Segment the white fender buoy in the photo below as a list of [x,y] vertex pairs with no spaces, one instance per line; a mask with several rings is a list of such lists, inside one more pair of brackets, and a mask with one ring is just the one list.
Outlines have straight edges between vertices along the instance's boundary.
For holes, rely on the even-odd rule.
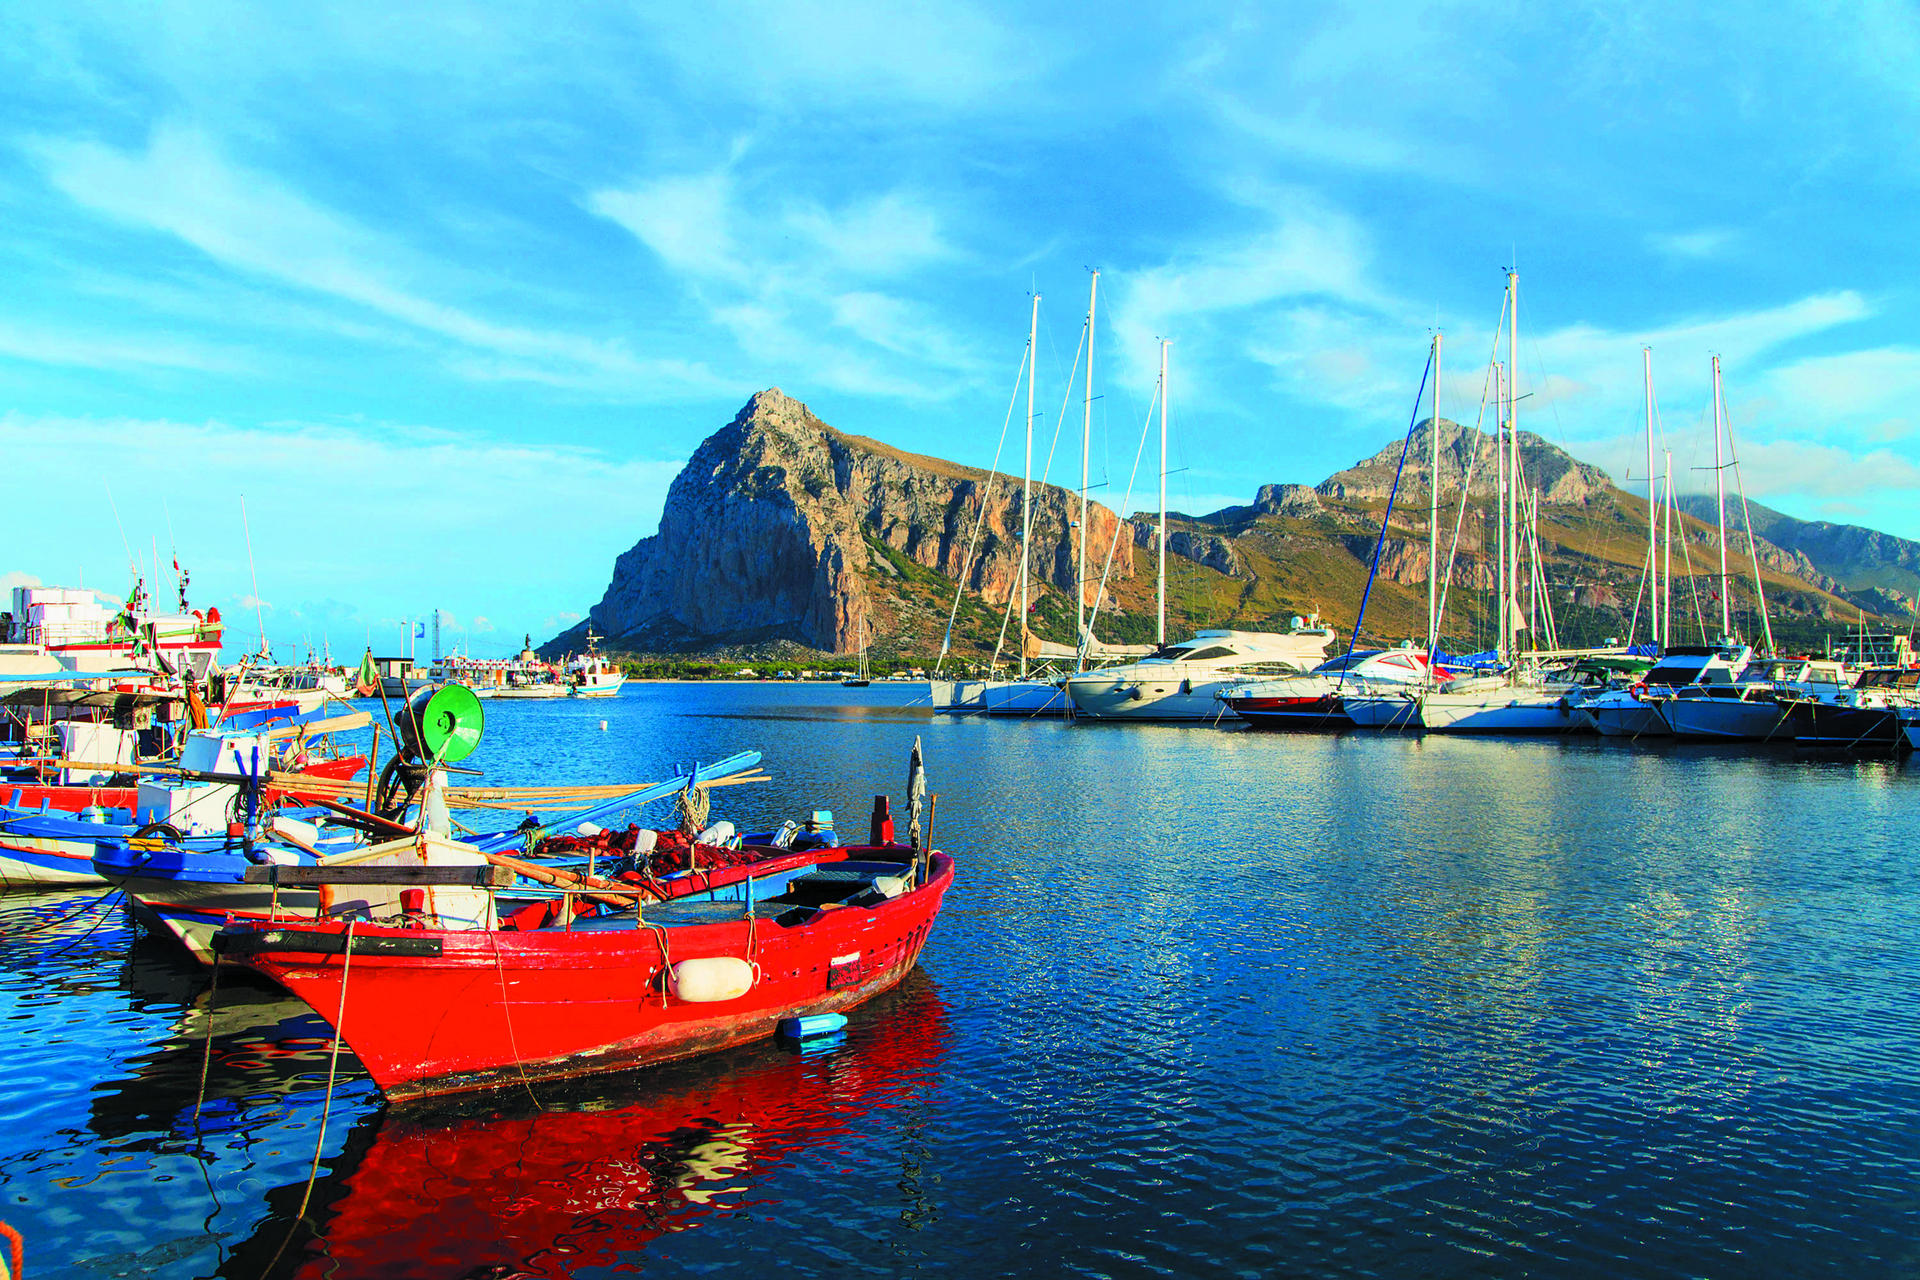
[[607,731],[608,723],[605,719],[599,722],[599,729],[603,732]]
[[708,957],[680,961],[672,967],[672,994],[679,999],[693,1003],[722,1002],[739,998],[751,991],[754,981],[753,968],[746,960],[736,957]]

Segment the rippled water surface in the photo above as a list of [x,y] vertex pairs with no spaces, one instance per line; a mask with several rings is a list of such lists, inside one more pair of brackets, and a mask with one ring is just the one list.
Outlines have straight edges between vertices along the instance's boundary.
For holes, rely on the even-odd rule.
[[899,794],[912,737],[924,736],[937,804],[933,836],[960,868],[917,975],[860,1013],[843,1040],[796,1053],[773,1042],[690,1064],[421,1108],[386,1109],[349,1054],[342,1056],[303,1226],[297,1219],[321,1127],[330,1042],[327,1024],[275,989],[226,977],[210,1000],[204,974],[83,894],[0,899],[0,1216],[26,1236],[29,1276],[539,1276],[787,1270],[810,1274],[1909,1276],[1920,1274],[1920,767],[1613,743],[1288,736],[1206,729],[930,720],[903,686],[640,685],[613,702],[492,703],[478,764],[497,782],[652,780],[675,764],[759,748],[775,783],[715,793],[715,813],[751,827],[828,806],[856,833],[876,792]]

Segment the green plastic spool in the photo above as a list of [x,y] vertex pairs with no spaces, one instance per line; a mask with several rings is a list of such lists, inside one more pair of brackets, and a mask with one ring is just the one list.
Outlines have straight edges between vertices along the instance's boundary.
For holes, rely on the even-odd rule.
[[455,683],[417,690],[409,699],[405,710],[395,717],[397,736],[423,758],[452,763],[464,760],[476,749],[484,732],[484,712],[482,702],[469,687]]

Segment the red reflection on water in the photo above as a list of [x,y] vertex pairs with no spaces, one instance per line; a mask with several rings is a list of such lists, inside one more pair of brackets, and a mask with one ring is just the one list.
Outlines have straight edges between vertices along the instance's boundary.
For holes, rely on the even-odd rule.
[[[494,1095],[490,1112],[475,1115],[402,1108],[381,1118],[362,1157],[315,1194],[315,1205],[332,1203],[291,1274],[306,1277],[409,1275],[564,1276],[579,1268],[630,1263],[655,1237],[752,1202],[753,1186],[794,1151],[840,1138],[864,1116],[911,1101],[927,1089],[948,1041],[947,1011],[931,982],[915,972],[897,991],[866,1006],[840,1044],[802,1052],[770,1044],[646,1072],[610,1077],[560,1097],[557,1086],[533,1086],[547,1110],[535,1112],[525,1093]],[[262,1227],[263,1235],[285,1230],[279,1217]]]

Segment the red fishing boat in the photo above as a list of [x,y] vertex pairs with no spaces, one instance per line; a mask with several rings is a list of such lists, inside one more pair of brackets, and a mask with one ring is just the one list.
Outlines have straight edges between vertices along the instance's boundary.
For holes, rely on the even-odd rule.
[[[914,967],[954,873],[947,854],[883,843],[814,850],[805,858],[782,859],[782,871],[740,881],[732,890],[581,917],[571,910],[550,911],[536,927],[440,928],[419,913],[386,922],[330,920],[231,925],[215,937],[215,952],[274,979],[328,1019],[390,1100],[472,1090],[670,1061],[770,1036],[783,1020],[848,1010],[893,987]],[[422,877],[455,874],[454,868],[419,868]],[[301,868],[302,874],[353,874]]]

